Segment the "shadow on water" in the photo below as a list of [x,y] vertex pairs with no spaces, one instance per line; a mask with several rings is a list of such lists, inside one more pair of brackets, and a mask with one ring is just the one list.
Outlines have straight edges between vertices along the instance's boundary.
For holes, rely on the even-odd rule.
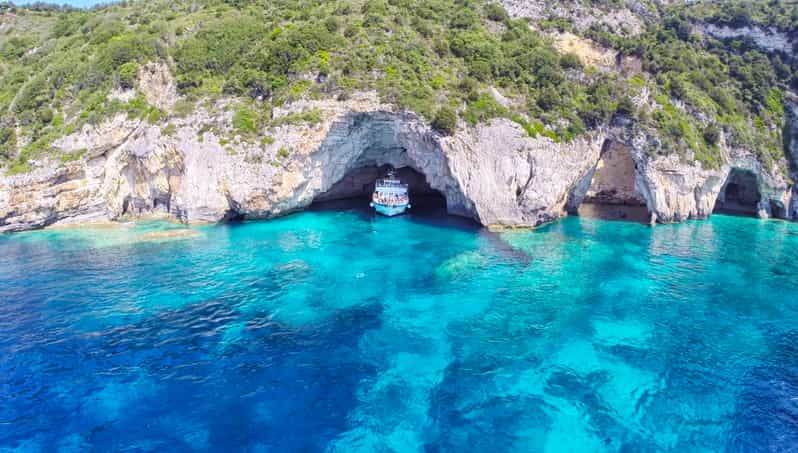
[[363,220],[371,222],[380,222],[409,221],[416,224],[438,228],[449,229],[474,233],[490,242],[493,247],[504,256],[525,266],[529,264],[533,259],[529,254],[511,246],[501,238],[499,234],[482,227],[479,223],[472,219],[448,214],[446,208],[446,202],[443,196],[426,194],[424,195],[411,195],[411,201],[412,207],[405,214],[394,217],[386,217],[376,213],[369,205],[370,199],[361,197],[343,199],[313,203],[307,210],[317,212],[346,212],[354,214]]
[[354,214],[364,220],[371,221],[388,222],[396,220],[408,220],[414,223],[438,227],[447,228],[476,232],[483,228],[478,223],[471,219],[458,216],[449,215],[446,210],[446,202],[442,196],[434,195],[417,195],[411,197],[411,208],[403,215],[392,217],[386,217],[376,213],[369,205],[370,199],[362,197],[349,198],[313,203],[307,211],[322,212],[345,212]]
[[732,202],[728,202],[721,206],[716,206],[714,210],[713,209],[713,214],[719,214],[738,217],[759,218],[756,212],[752,212],[749,208],[742,205],[736,204]]
[[614,221],[622,221],[638,223],[646,225],[650,223],[650,214],[646,206],[639,206],[593,203],[584,203],[579,206],[576,214],[580,217]]

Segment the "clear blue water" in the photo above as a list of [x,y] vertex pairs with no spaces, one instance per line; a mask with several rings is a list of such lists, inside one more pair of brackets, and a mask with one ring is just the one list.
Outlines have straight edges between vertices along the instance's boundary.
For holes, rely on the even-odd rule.
[[269,222],[197,228],[198,237],[154,241],[149,232],[178,227],[148,223],[125,228],[48,231],[0,237],[0,451],[546,451],[795,451],[798,434],[798,224],[719,216],[711,220],[651,228],[639,224],[570,218],[535,231],[491,234],[449,219],[369,218],[354,212],[306,212]]

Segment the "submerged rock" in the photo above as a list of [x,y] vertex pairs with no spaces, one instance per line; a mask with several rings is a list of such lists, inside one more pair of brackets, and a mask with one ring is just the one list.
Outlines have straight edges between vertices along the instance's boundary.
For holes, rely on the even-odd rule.
[[166,230],[147,233],[142,236],[143,240],[148,241],[156,241],[177,240],[194,238],[203,236],[202,234],[195,230],[189,229],[175,229],[173,230]]

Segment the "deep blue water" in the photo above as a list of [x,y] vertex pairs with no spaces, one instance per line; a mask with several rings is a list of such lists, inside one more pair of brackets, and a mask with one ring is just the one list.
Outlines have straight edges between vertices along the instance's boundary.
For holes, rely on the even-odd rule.
[[37,232],[0,237],[0,451],[488,451],[635,451],[797,451],[798,437],[798,224],[715,215],[711,220],[653,227],[572,217],[535,231],[490,234],[453,219],[367,218],[355,212],[305,212],[275,221],[197,228],[198,237],[153,241],[150,232],[178,227],[163,224]]

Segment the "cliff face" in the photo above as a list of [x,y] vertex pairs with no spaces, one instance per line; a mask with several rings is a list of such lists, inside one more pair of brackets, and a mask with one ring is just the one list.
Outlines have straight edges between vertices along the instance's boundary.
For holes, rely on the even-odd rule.
[[791,202],[787,205],[788,209],[787,218],[798,219],[798,184],[795,183],[798,181],[798,101],[794,100],[790,100],[786,104],[785,146],[789,160],[791,164],[790,168],[791,176],[793,183]]
[[[313,109],[322,112],[321,123],[285,125],[273,129],[271,144],[253,143],[239,137],[227,144],[209,124],[222,128],[231,121],[229,112],[214,116],[202,110],[174,123],[176,131],[166,136],[163,128],[120,116],[62,139],[57,144],[66,152],[86,148],[85,158],[60,168],[44,169],[29,175],[0,178],[0,231],[16,231],[70,223],[161,215],[187,222],[212,222],[232,218],[270,218],[304,208],[358,169],[388,165],[411,168],[424,175],[429,186],[445,196],[449,213],[470,217],[489,227],[529,227],[556,219],[582,203],[592,186],[613,184],[594,175],[603,155],[621,146],[629,160],[623,189],[628,197],[633,191],[652,213],[652,221],[669,222],[709,216],[732,173],[741,171],[754,175],[760,199],[755,209],[760,216],[795,217],[797,203],[786,178],[771,173],[746,151],[724,148],[728,164],[712,171],[683,162],[677,156],[657,156],[658,140],[632,125],[618,126],[561,145],[543,137],[531,138],[515,123],[501,119],[472,128],[463,127],[451,138],[434,132],[422,118],[379,103],[375,95],[363,94],[346,101],[303,101],[275,113],[279,117]],[[794,164],[798,162],[797,109],[791,105],[790,150]]]
[[[444,136],[432,130],[421,117],[381,103],[375,93],[361,93],[345,101],[299,101],[273,112],[279,125],[269,131],[268,140],[240,137],[232,127],[232,115],[224,103],[199,109],[186,118],[172,118],[169,126],[153,125],[119,115],[54,142],[65,155],[82,154],[81,160],[62,165],[53,163],[30,174],[0,178],[0,232],[19,231],[56,225],[161,215],[185,222],[212,222],[234,218],[270,218],[304,208],[317,199],[334,197],[333,186],[346,178],[388,164],[398,168],[410,167],[425,177],[427,186],[445,196],[448,211],[494,227],[530,227],[557,219],[586,201],[646,205],[653,222],[671,222],[710,216],[719,200],[725,205],[741,202],[740,192],[749,193],[754,205],[746,207],[761,217],[798,218],[798,197],[787,176],[764,167],[750,152],[720,144],[725,164],[719,169],[707,169],[663,151],[655,132],[648,131],[629,120],[619,119],[613,125],[567,143],[557,143],[544,137],[531,138],[519,125],[502,118],[471,128],[461,124],[455,136]],[[139,89],[149,103],[169,112],[178,99],[173,78],[164,64],[148,64],[139,71]],[[786,106],[785,161],[780,167],[791,168],[793,181],[798,178],[798,105],[790,100]],[[320,123],[301,122],[302,113],[319,112]],[[124,98],[132,93],[115,93]]]
[[661,146],[656,136],[632,129],[617,132],[614,137],[630,148],[635,165],[635,184],[638,194],[644,198],[653,221],[664,223],[707,218],[724,198],[725,190],[735,175],[742,173],[752,175],[749,190],[757,194],[757,200],[748,213],[757,215],[762,218],[774,217],[785,218],[795,218],[787,209],[792,201],[792,189],[790,181],[776,169],[768,169],[748,150],[728,146],[723,141],[720,145],[725,162],[719,169],[706,169],[695,163],[689,163],[675,155],[663,155],[655,153]]
[[653,14],[649,6],[645,2],[634,0],[628,0],[612,6],[610,1],[604,8],[578,2],[554,2],[543,0],[501,0],[500,2],[512,16],[529,18],[534,20],[552,17],[568,17],[578,31],[583,31],[594,25],[606,26],[623,34],[631,36],[638,35],[645,29],[645,19]]
[[284,116],[311,108],[323,112],[323,121],[315,125],[286,125],[275,128],[270,145],[248,143],[242,139],[229,147],[213,132],[203,130],[203,124],[230,121],[224,117],[212,117],[202,110],[178,123],[176,133],[166,137],[161,128],[118,116],[97,128],[88,128],[57,143],[67,152],[86,148],[87,158],[61,168],[41,170],[33,174],[0,179],[0,231],[16,231],[75,222],[108,220],[162,214],[187,222],[219,221],[228,218],[269,218],[306,207],[348,174],[360,168],[389,164],[398,167],[410,167],[423,174],[429,186],[445,196],[449,213],[472,217],[485,225],[531,226],[560,217],[574,182],[587,172],[599,155],[601,137],[587,139],[559,146],[546,139],[531,139],[514,123],[501,119],[451,137],[440,136],[416,115],[392,111],[391,106],[381,105],[373,95],[363,95],[344,102],[325,101],[297,103],[276,114]]
[[787,33],[782,32],[775,28],[766,28],[750,26],[735,28],[710,24],[705,24],[699,27],[699,30],[716,38],[722,39],[739,38],[744,38],[749,40],[756,44],[759,48],[769,52],[779,52],[790,57],[794,55],[794,46],[793,41]]
[[[360,93],[344,101],[326,100],[300,101],[275,110],[269,130],[239,135],[231,111],[239,100],[213,92],[214,105],[206,96],[188,117],[179,117],[188,104],[177,91],[176,78],[189,87],[205,76],[180,65],[181,52],[139,56],[135,64],[155,58],[161,62],[139,65],[137,74],[127,73],[107,99],[124,107],[78,113],[125,110],[160,123],[153,124],[119,115],[52,142],[34,143],[34,127],[25,133],[20,125],[30,121],[55,122],[55,113],[62,128],[47,125],[43,130],[62,133],[83,122],[71,110],[28,106],[0,125],[0,154],[17,170],[36,167],[30,174],[0,178],[0,233],[65,224],[163,215],[184,222],[211,222],[236,218],[269,218],[301,209],[314,202],[364,191],[383,165],[412,168],[421,179],[418,186],[444,195],[449,213],[470,217],[489,227],[529,227],[557,219],[585,202],[646,206],[653,222],[675,222],[708,216],[717,209],[768,217],[797,218],[798,210],[798,107],[786,92],[785,155],[776,157],[773,140],[780,128],[781,102],[768,103],[774,120],[762,121],[762,133],[742,142],[753,143],[765,136],[762,154],[773,166],[764,166],[752,151],[728,145],[720,131],[705,138],[710,127],[724,122],[664,89],[673,80],[652,84],[667,72],[649,73],[642,58],[599,45],[596,27],[623,37],[644,40],[673,5],[685,3],[675,0],[601,2],[524,0],[500,0],[511,16],[528,18],[531,27],[540,29],[560,52],[574,54],[546,67],[562,73],[572,90],[589,82],[588,71],[577,70],[573,57],[602,74],[612,74],[628,80],[628,98],[606,98],[600,116],[605,122],[615,101],[632,100],[642,124],[622,117],[564,144],[539,135],[534,138],[515,122],[499,118],[473,127],[460,123],[453,137],[436,133],[421,116],[381,103],[375,93]],[[682,24],[705,37],[744,38],[782,59],[794,58],[793,33],[753,26],[734,29],[696,22]],[[501,80],[492,78],[464,99],[458,115],[480,107],[471,94],[487,94],[508,111],[491,112],[488,116],[537,115],[523,105],[535,100],[500,92]],[[305,97],[331,96],[338,92],[333,79],[315,73],[297,74],[290,71],[283,74],[293,82],[307,82],[314,88]],[[267,94],[265,88],[232,86],[231,93],[271,103],[284,98],[287,92]],[[485,16],[487,37],[510,30],[501,10]],[[545,119],[553,137],[566,137],[570,111]],[[703,168],[690,153],[692,149],[707,161],[723,163],[717,168]],[[180,46],[208,44],[190,31]],[[35,101],[34,91],[19,90],[14,100]],[[568,31],[550,31],[559,18],[568,22]],[[554,93],[554,84],[533,89],[541,94]],[[476,68],[453,66],[458,76]],[[435,106],[441,107],[444,91],[436,91]],[[743,116],[753,117],[757,112],[741,105]],[[772,86],[780,97],[786,84]],[[531,65],[518,59],[519,70]],[[742,118],[741,125],[755,118]]]

